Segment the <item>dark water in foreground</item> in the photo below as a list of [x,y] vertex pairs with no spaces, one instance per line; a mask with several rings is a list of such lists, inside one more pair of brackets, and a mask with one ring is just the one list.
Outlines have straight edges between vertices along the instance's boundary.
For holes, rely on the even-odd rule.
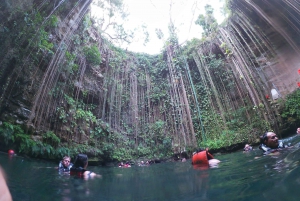
[[262,152],[257,149],[249,153],[238,152],[230,154],[215,156],[223,162],[216,168],[198,170],[193,168],[189,160],[184,163],[180,162],[156,164],[148,167],[137,167],[127,168],[89,167],[88,169],[93,171],[102,175],[102,178],[98,178],[86,181],[72,176],[64,175],[59,175],[54,168],[57,164],[32,159],[28,159],[20,157],[8,158],[7,154],[0,153],[0,164],[6,172],[8,180],[8,185],[14,200],[30,201],[33,200],[54,201],[58,200],[67,201],[87,200],[118,201],[135,201],[146,200],[150,201],[169,200],[175,201],[189,200],[202,201],[253,200],[257,201],[262,200],[280,201],[287,200],[291,201],[300,199],[300,147],[299,149],[300,136],[286,139],[294,145],[292,148],[281,151],[280,155],[274,156],[264,156],[254,160],[255,156],[262,156]]

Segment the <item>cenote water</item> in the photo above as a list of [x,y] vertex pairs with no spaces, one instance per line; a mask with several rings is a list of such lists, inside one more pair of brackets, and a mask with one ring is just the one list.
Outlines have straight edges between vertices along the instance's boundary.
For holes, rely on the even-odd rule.
[[275,201],[290,200],[299,200],[300,194],[300,147],[299,149],[300,136],[295,136],[284,140],[292,143],[293,147],[281,151],[279,155],[271,156],[262,156],[262,152],[255,147],[254,151],[247,153],[240,151],[233,153],[214,156],[222,161],[217,168],[201,169],[196,169],[191,165],[191,161],[183,162],[173,162],[156,164],[146,167],[142,167],[134,166],[130,168],[106,167],[93,167],[89,166],[88,169],[93,171],[102,175],[102,178],[97,178],[87,181],[68,175],[61,175],[53,168],[57,166],[56,163],[20,157],[8,158],[6,153],[0,153],[0,163],[6,173],[8,185],[14,201],[20,200],[24,201],[35,200],[49,200],[53,201],[57,200],[68,201],[85,200],[122,201],[149,200],[153,201],[164,200],[198,200],[212,201],[233,200],[270,200]]

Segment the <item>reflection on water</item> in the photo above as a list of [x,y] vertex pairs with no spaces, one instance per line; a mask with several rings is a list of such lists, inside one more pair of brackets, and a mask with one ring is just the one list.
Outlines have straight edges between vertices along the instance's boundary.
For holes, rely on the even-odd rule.
[[20,157],[8,158],[7,154],[0,153],[0,164],[6,172],[8,180],[7,182],[14,200],[49,200],[53,201],[58,200],[66,201],[93,200],[114,200],[118,201],[147,200],[198,200],[216,201],[223,200],[281,200],[299,200],[300,192],[300,170],[299,166],[300,156],[299,141],[300,143],[300,136],[296,136],[285,140],[295,145],[291,148],[281,151],[279,155],[271,156],[262,156],[262,152],[256,148],[252,152],[244,153],[242,151],[234,153],[215,156],[222,161],[217,168],[195,168],[191,165],[191,161],[183,162],[165,163],[142,167],[133,166],[132,168],[127,168],[89,167],[89,169],[102,175],[102,178],[85,181],[81,179],[67,175],[60,175],[54,168],[58,164],[37,160],[24,158]]

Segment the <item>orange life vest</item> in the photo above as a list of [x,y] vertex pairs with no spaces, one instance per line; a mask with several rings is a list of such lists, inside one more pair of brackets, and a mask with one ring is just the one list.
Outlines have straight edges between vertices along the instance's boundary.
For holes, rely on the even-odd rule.
[[192,163],[193,165],[200,164],[207,164],[207,165],[209,164],[208,160],[215,158],[207,151],[205,150],[200,152],[199,152],[193,155],[192,159]]

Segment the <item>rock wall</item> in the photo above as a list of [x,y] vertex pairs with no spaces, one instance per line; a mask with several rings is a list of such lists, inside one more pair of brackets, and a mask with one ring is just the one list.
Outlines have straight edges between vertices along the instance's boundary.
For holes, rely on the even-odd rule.
[[[254,0],[246,1],[232,1],[236,12],[243,12],[246,18],[248,18],[252,25],[256,26],[265,36],[266,41],[269,41],[270,47],[269,51],[271,56],[269,61],[262,63],[262,68],[267,80],[269,87],[278,90],[281,96],[284,97],[298,88],[297,82],[300,81],[300,75],[298,71],[300,68],[300,41],[299,37],[300,31],[300,25],[298,20],[300,15],[299,10],[299,4],[280,0]],[[269,90],[269,95],[271,95],[270,88]]]

